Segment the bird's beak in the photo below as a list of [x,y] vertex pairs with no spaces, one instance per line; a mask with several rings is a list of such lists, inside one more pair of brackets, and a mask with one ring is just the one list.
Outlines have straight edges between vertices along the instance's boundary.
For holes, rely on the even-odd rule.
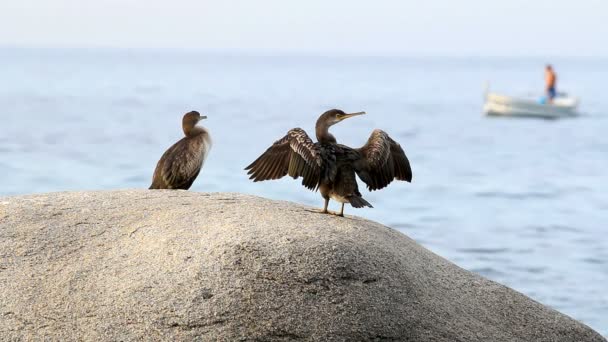
[[207,116],[200,115],[202,116],[199,117],[199,121],[205,119],[207,119]]
[[360,112],[350,113],[344,115],[339,119],[342,120],[352,117],[365,114],[367,113],[363,111]]

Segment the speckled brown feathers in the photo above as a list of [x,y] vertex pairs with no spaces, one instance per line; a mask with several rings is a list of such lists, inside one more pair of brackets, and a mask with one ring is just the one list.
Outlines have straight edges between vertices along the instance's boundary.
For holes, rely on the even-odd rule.
[[206,118],[206,116],[201,116],[198,112],[194,111],[184,115],[182,122],[183,131],[186,136],[170,147],[162,156],[158,162],[154,172],[152,183],[148,189],[181,189],[185,190],[189,189],[199,174],[204,163],[206,157],[211,147],[211,140],[209,134],[205,128],[196,125],[199,121]]
[[301,176],[303,178],[302,185],[309,189],[313,190],[317,188],[320,180],[322,160],[319,146],[312,141],[308,136],[305,131],[299,128],[294,128],[288,132],[286,136],[278,140],[271,146],[258,158],[246,168],[250,177],[254,182],[266,180],[278,179],[288,174],[295,179]]
[[377,129],[373,131],[365,145],[357,150],[362,157],[355,162],[356,169],[359,176],[367,185],[370,191],[382,189],[392,182],[394,179],[411,182],[412,178],[412,173],[409,161],[400,145],[396,142],[384,131]]
[[196,152],[201,149],[202,139],[191,138],[185,137],[173,145],[163,154],[156,167],[150,189],[181,189],[185,190],[189,189],[200,172],[202,165],[204,155]]
[[355,173],[366,183],[369,190],[376,190],[384,188],[395,179],[411,182],[412,174],[409,162],[401,146],[382,130],[374,130],[365,145],[357,150],[337,143],[335,137],[328,132],[329,127],[347,118],[363,114],[363,112],[347,114],[340,110],[335,109],[326,112],[319,117],[316,126],[316,134],[318,142],[314,143],[302,129],[296,128],[289,131],[286,136],[277,141],[258,158],[246,168],[251,179],[256,182],[265,180],[278,179],[288,174],[294,178],[303,177],[302,184],[307,188],[313,190],[319,189],[325,201],[324,212],[327,212],[327,205],[330,198],[342,203],[342,216],[344,203],[349,203],[354,207],[372,206],[362,198],[357,185]]

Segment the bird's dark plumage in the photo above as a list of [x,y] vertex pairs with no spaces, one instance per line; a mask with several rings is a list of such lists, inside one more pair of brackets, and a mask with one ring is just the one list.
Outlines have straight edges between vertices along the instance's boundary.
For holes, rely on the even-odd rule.
[[360,154],[362,158],[357,162],[355,162],[358,175],[366,184],[370,191],[382,189],[392,182],[394,179],[411,182],[412,178],[412,173],[409,161],[400,145],[396,142],[384,131],[376,129],[372,133],[365,145],[357,150]]
[[270,147],[256,160],[251,165],[246,168],[250,170],[251,179],[255,181],[278,179],[288,174],[295,179],[301,176],[303,179],[302,184],[309,189],[314,190],[318,187],[320,179],[322,162],[320,147],[309,138],[305,131],[299,128],[294,128],[288,132],[286,136],[277,141]]
[[149,189],[181,189],[185,190],[189,189],[200,172],[206,157],[211,147],[211,139],[207,130],[196,124],[201,120],[206,118],[206,116],[202,116],[195,110],[184,115],[182,122],[182,126],[185,136],[166,151],[159,160],[155,169],[152,182]]
[[356,180],[356,173],[371,191],[384,188],[395,179],[411,182],[412,174],[409,162],[401,146],[385,132],[377,129],[373,131],[367,142],[363,147],[356,149],[337,143],[335,137],[328,132],[330,126],[347,118],[365,113],[347,114],[340,110],[333,109],[321,115],[316,124],[316,134],[318,142],[313,142],[303,129],[297,128],[293,129],[267,149],[262,155],[246,168],[253,182],[280,178],[288,174],[294,178],[302,177],[302,185],[311,190],[319,189],[325,200],[324,212],[327,212],[328,200],[332,198],[342,203],[342,215],[344,203],[349,203],[356,208],[367,206],[373,207],[361,197]]

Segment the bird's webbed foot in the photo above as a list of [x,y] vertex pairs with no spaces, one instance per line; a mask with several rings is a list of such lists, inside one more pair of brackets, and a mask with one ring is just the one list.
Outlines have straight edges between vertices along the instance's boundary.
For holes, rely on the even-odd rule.
[[343,213],[333,212],[335,211],[323,210],[321,209],[317,212],[324,214],[332,215],[342,217],[344,217]]
[[331,211],[326,209],[312,209],[314,210],[309,210],[309,211],[318,213],[323,214],[338,216],[343,216],[336,212]]

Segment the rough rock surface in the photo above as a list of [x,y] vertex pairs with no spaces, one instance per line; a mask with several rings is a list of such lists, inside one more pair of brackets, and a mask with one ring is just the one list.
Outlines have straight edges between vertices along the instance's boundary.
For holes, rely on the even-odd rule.
[[2,340],[75,340],[104,341],[159,340],[284,341],[288,340],[345,341],[606,341],[590,328],[510,289],[462,269],[427,250],[402,234],[379,224],[355,217],[340,218],[316,213],[312,208],[240,194],[167,191],[128,190],[117,191],[57,193],[0,198],[0,335]]

